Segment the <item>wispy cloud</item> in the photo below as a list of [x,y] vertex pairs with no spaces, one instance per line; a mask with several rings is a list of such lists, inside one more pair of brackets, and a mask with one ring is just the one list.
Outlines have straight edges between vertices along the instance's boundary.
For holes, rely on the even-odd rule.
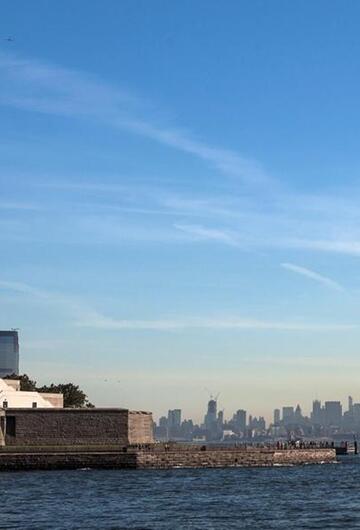
[[[196,183],[192,181],[190,194],[169,193],[154,189],[152,194],[141,194],[135,185],[131,196],[128,188],[118,184],[121,179],[99,180],[99,182],[57,183],[58,187],[80,196],[84,190],[96,197],[97,204],[91,206],[99,237],[90,240],[96,242],[102,237],[114,244],[124,240],[147,241],[174,243],[189,241],[211,241],[241,248],[302,250],[360,256],[360,211],[358,190],[310,195],[290,191],[272,177],[258,162],[231,150],[211,145],[191,132],[153,117],[154,112],[147,103],[118,87],[87,74],[34,60],[2,53],[0,57],[0,103],[39,112],[86,120],[97,124],[102,123],[116,131],[124,130],[196,157],[224,175],[230,177],[221,179],[225,195],[219,196],[217,189],[205,197],[201,188],[195,198]],[[69,238],[67,229],[58,223],[52,233],[52,239],[89,243],[88,227],[92,222],[87,213],[84,194],[79,200],[82,205],[74,207],[60,203],[65,193],[46,203],[55,212],[57,206],[66,210],[73,229]],[[34,222],[34,226],[16,227],[15,237],[21,240],[21,229],[25,239],[48,237],[49,226],[55,226],[56,218]],[[153,217],[152,225],[128,227],[123,221],[122,214]],[[9,201],[0,206],[12,216],[11,210],[32,209],[32,204]],[[157,218],[174,215],[165,228]],[[108,219],[104,213],[107,207],[120,215]],[[11,237],[10,231],[1,230],[0,237]],[[246,186],[236,186],[238,180]],[[127,231],[118,229],[125,225]],[[50,213],[42,212],[44,217]]]
[[292,238],[284,239],[282,246],[291,249],[300,249],[319,252],[323,252],[347,255],[358,256],[360,255],[360,236],[357,237],[344,239],[340,238],[334,239],[318,239]]
[[101,121],[113,127],[127,130],[201,159],[223,173],[240,179],[245,183],[255,185],[273,182],[267,173],[261,168],[260,164],[233,151],[209,145],[205,142],[195,139],[191,133],[181,128],[161,126],[143,116],[139,117],[144,111],[144,106],[141,101],[118,88],[82,72],[75,71],[29,59],[23,59],[13,55],[1,53],[0,58],[0,71],[2,75],[0,98],[1,103],[26,109],[31,111],[75,117]]
[[217,241],[232,246],[239,246],[238,239],[234,236],[226,231],[214,228],[209,228],[198,225],[191,225],[175,224],[174,227],[179,230],[189,235],[193,239],[197,240],[212,241]]
[[338,283],[333,280],[314,271],[304,267],[290,263],[282,263],[281,266],[285,269],[315,281],[331,289],[339,291],[343,291],[343,287]]
[[0,288],[32,296],[58,307],[70,318],[70,323],[78,327],[91,328],[102,330],[156,331],[161,332],[171,331],[202,330],[210,330],[219,331],[234,330],[294,332],[306,332],[347,331],[359,328],[354,324],[318,323],[310,323],[298,320],[267,320],[251,318],[240,316],[178,318],[140,319],[118,319],[104,315],[78,300],[72,297],[35,288],[24,283],[0,280]]
[[218,148],[196,140],[192,138],[190,134],[177,129],[163,129],[142,121],[136,121],[132,120],[125,123],[121,122],[121,125],[126,125],[135,132],[164,144],[175,148],[186,153],[192,154],[205,161],[210,163],[222,172],[228,175],[240,178],[246,183],[255,184],[269,184],[274,182],[266,172],[262,168],[258,162],[249,159],[229,150]]
[[32,203],[12,202],[0,201],[0,210],[7,210],[34,211],[38,211],[42,209],[39,205],[31,204]]
[[260,320],[237,317],[215,318],[199,318],[173,319],[145,320],[119,320],[106,317],[102,315],[94,315],[94,319],[87,321],[79,322],[77,325],[85,327],[92,327],[100,329],[117,330],[142,330],[169,331],[199,329],[210,330],[247,330],[280,331],[307,331],[312,332],[335,331],[345,331],[358,328],[358,325],[348,324],[329,324],[283,321],[272,321]]
[[0,289],[4,289],[24,294],[28,294],[33,296],[37,298],[50,299],[54,299],[54,294],[52,293],[31,287],[31,286],[25,283],[20,282],[8,281],[0,280]]
[[40,300],[47,304],[55,309],[59,310],[72,322],[86,318],[92,319],[97,313],[90,308],[76,297],[34,287],[23,282],[19,282],[0,280],[0,291],[3,290],[15,292],[24,295],[30,299]]

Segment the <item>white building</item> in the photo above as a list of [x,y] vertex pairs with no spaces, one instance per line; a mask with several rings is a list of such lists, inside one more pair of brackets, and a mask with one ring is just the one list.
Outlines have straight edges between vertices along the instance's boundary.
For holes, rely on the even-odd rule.
[[0,408],[63,408],[63,395],[54,393],[41,393],[34,391],[20,391],[20,380],[5,379],[0,379]]

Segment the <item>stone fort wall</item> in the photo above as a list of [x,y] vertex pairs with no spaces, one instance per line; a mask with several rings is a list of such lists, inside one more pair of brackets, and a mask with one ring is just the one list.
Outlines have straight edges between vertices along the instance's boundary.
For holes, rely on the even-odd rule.
[[153,443],[152,418],[151,413],[141,412],[137,413],[131,412],[126,409],[5,409],[5,446],[74,446],[109,445],[126,446],[130,443]]

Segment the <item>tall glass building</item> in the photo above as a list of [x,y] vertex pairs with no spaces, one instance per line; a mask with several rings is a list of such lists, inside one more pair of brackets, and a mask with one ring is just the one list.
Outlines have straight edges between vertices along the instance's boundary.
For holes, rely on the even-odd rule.
[[1,378],[7,375],[15,374],[19,374],[19,349],[18,332],[14,330],[9,331],[0,331],[0,378]]

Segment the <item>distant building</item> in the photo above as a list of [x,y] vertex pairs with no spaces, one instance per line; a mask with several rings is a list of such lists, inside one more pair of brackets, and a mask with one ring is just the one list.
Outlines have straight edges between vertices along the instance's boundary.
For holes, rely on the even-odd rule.
[[204,422],[206,428],[210,428],[210,430],[212,426],[217,423],[217,401],[213,399],[210,399],[208,403],[207,413],[206,413]]
[[181,430],[181,409],[174,409],[168,411],[167,427],[167,435],[168,439],[176,439],[180,437],[181,437],[180,428]]
[[217,411],[217,401],[214,399],[210,399],[208,403],[207,410],[204,420],[204,425],[206,432],[206,438],[208,441],[217,439],[221,438],[222,434],[222,426],[220,426],[218,422]]
[[360,404],[358,403],[354,403],[352,409],[352,418],[355,425],[355,426],[359,428],[360,424]]
[[157,440],[162,441],[167,441],[168,439],[168,418],[164,416],[159,418],[159,425],[155,427],[155,435]]
[[193,437],[194,427],[193,421],[191,419],[189,420],[184,420],[181,425],[181,435],[182,439],[188,441],[192,441]]
[[237,432],[245,433],[246,431],[246,416],[247,414],[245,410],[240,409],[236,412],[235,417],[235,423]]
[[294,411],[294,407],[290,406],[286,406],[282,408],[282,418],[284,425],[294,423],[295,416]]
[[259,418],[255,417],[249,416],[249,429],[255,431],[255,435],[265,430],[266,428],[266,423],[264,418],[260,416]]
[[218,412],[218,423],[219,427],[222,427],[224,423],[224,411],[222,410]]
[[303,419],[301,408],[299,404],[298,404],[295,410],[294,417],[296,423],[301,423]]
[[19,349],[18,332],[14,330],[9,331],[0,331],[0,378],[10,375],[15,374],[19,375]]
[[323,410],[321,406],[321,401],[317,400],[315,400],[314,399],[312,408],[311,419],[314,424],[321,425],[323,422]]
[[165,416],[161,416],[163,417],[160,417],[159,422],[159,427],[167,429],[168,424],[168,420]]
[[175,409],[173,410],[169,410],[168,413],[168,428],[170,429],[175,428],[179,428],[181,424],[181,409]]
[[325,408],[324,415],[325,425],[329,426],[340,427],[342,422],[342,404],[338,401],[325,401]]
[[276,426],[280,424],[280,409],[274,409],[273,418],[273,422]]

